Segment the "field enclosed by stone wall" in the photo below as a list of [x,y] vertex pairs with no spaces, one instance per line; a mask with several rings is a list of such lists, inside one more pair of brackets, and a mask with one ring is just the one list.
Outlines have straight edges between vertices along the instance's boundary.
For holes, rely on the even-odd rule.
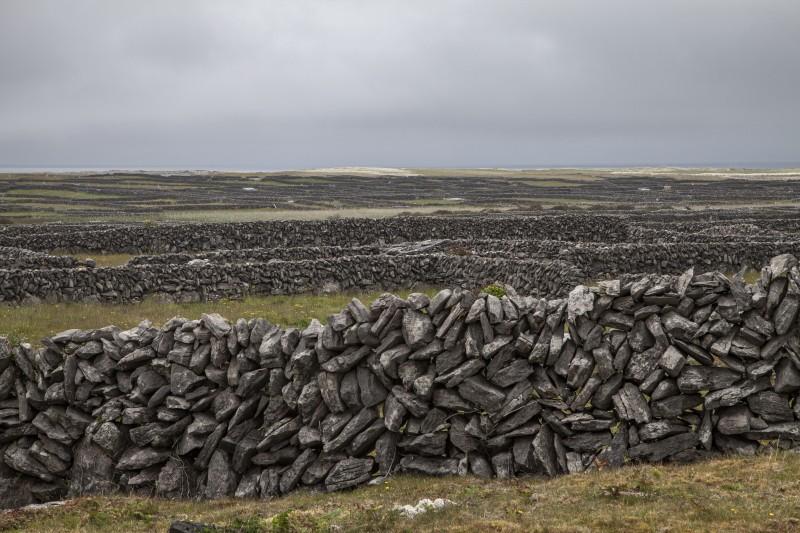
[[[520,292],[545,297],[562,297],[577,283],[648,272],[677,274],[691,267],[728,272],[756,268],[775,254],[800,253],[797,218],[786,211],[742,210],[711,212],[656,212],[652,216],[612,213],[555,214],[531,216],[457,216],[215,224],[63,224],[1,227],[0,232],[0,301],[15,304],[34,302],[92,301],[126,303],[153,296],[168,301],[200,301],[254,294],[288,294],[342,290],[407,289],[419,284],[478,288],[495,281],[510,285]],[[112,267],[97,267],[89,256],[106,253],[131,254],[128,263]]]
[[431,298],[415,293],[404,299],[388,294],[367,305],[355,299],[325,324],[314,321],[305,330],[279,328],[261,319],[229,321],[216,314],[193,320],[176,317],[159,328],[146,322],[132,329],[67,330],[45,340],[43,348],[0,343],[0,501],[7,506],[80,494],[118,490],[174,497],[272,497],[305,485],[334,491],[377,480],[395,472],[506,477],[530,474],[558,475],[637,462],[690,461],[730,453],[753,454],[766,447],[794,447],[800,439],[800,347],[798,317],[800,272],[794,255],[775,256],[753,284],[715,272],[688,271],[679,276],[653,274],[600,283],[597,287],[575,286],[564,299],[521,296],[510,288],[482,293],[446,288]]

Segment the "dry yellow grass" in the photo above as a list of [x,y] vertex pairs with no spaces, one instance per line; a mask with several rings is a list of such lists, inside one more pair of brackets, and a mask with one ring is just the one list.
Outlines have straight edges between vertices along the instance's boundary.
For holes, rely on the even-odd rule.
[[[0,513],[0,530],[23,532],[46,532],[165,531],[172,520],[186,520],[229,527],[241,532],[338,531],[531,531],[572,532],[576,531],[749,532],[779,532],[800,530],[800,454],[783,452],[755,457],[727,458],[685,466],[635,466],[547,480],[531,478],[486,481],[470,477],[433,479],[414,476],[397,476],[380,485],[331,495],[305,490],[274,500],[171,501],[138,497],[89,497],[76,499],[61,507],[47,510]],[[448,497],[455,505],[410,519],[401,517],[392,507],[399,504],[415,504],[420,498]]]

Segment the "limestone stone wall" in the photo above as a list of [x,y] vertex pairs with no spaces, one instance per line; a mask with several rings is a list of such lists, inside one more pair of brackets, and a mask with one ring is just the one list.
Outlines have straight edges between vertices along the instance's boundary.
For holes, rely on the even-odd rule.
[[559,298],[475,293],[458,288],[442,290],[432,297],[416,293],[404,299],[388,294],[369,304],[355,300],[323,323],[312,321],[306,329],[282,328],[259,319],[229,321],[211,313],[192,320],[176,317],[160,327],[145,322],[131,329],[66,330],[45,340],[42,348],[0,342],[0,496],[5,507],[77,494],[118,490],[172,497],[274,497],[304,485],[334,492],[400,472],[506,478],[532,474],[552,476],[637,462],[684,462],[730,453],[753,454],[767,447],[795,447],[800,439],[800,342],[798,318],[800,272],[794,255],[774,257],[754,285],[716,272],[635,276],[589,288],[578,284]]

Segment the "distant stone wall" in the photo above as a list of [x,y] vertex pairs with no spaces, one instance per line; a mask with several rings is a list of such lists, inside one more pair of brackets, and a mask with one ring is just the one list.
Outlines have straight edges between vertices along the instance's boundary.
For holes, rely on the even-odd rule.
[[390,255],[350,256],[314,260],[278,261],[259,263],[158,264],[120,267],[31,270],[0,270],[0,301],[11,303],[78,301],[121,302],[138,301],[147,296],[158,296],[173,301],[199,301],[256,294],[293,294],[317,291],[408,288],[417,285],[480,287],[496,281],[504,282],[526,293],[550,296],[563,295],[569,288],[583,279],[583,273],[571,264],[559,261],[539,260],[514,260],[498,258],[418,254],[395,257]]
[[68,330],[45,340],[42,348],[0,342],[0,502],[10,506],[80,494],[118,490],[169,497],[275,497],[305,485],[336,492],[398,472],[507,478],[531,474],[552,476],[639,462],[686,462],[730,453],[753,454],[770,447],[795,448],[800,440],[800,352],[798,318],[800,273],[793,255],[775,257],[754,285],[716,273],[629,277],[623,282],[605,282],[595,289],[577,286],[561,299],[524,298],[511,291],[501,297],[449,288],[431,297],[416,293],[405,299],[386,294],[367,307],[356,299],[323,325],[313,320],[305,330],[279,328],[260,318],[230,322],[217,315],[202,315],[199,320],[173,319],[158,329],[146,321],[134,329]]
[[495,240],[440,239],[413,243],[348,247],[303,247],[231,250],[193,254],[178,253],[135,257],[126,265],[110,268],[89,268],[72,258],[32,252],[18,257],[0,257],[0,301],[14,303],[79,301],[130,302],[154,295],[173,301],[199,301],[252,294],[290,294],[327,290],[408,288],[416,284],[475,287],[497,280],[510,284],[519,291],[551,297],[563,295],[567,288],[583,281],[640,272],[677,273],[691,267],[732,271],[759,265],[767,258],[784,253],[800,254],[800,242],[629,243],[611,244],[540,240]]
[[627,227],[620,217],[577,214],[571,215],[497,217],[397,217],[381,219],[339,219],[320,221],[283,221],[219,224],[173,224],[104,226],[95,231],[90,225],[56,233],[48,225],[36,226],[9,227],[0,233],[0,246],[17,246],[39,251],[51,251],[56,249],[137,253],[161,253],[205,251],[224,249],[328,246],[358,246],[448,238],[475,239],[547,239],[556,236],[562,240],[615,242],[626,241]]
[[137,255],[127,263],[133,265],[172,264],[183,264],[198,260],[221,264],[242,262],[251,263],[262,263],[277,260],[291,261],[302,260],[311,260],[323,258],[355,256],[380,255],[386,253],[385,248],[377,245],[346,247],[339,246],[309,247],[257,248],[233,250],[222,250],[192,254],[188,253],[169,253],[154,255]]
[[0,269],[30,269],[53,268],[70,268],[78,266],[81,264],[78,260],[70,256],[56,256],[30,250],[25,248],[7,247],[0,246]]

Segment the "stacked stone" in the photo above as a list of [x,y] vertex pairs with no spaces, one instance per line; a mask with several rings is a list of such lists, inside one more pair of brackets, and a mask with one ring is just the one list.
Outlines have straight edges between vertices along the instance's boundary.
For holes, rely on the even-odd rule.
[[72,256],[56,256],[23,248],[10,247],[0,246],[0,269],[34,269],[57,268],[72,268],[77,266],[81,263]]
[[262,319],[230,321],[212,313],[194,321],[176,317],[159,329],[146,322],[133,329],[68,330],[46,340],[44,349],[0,344],[0,485],[21,500],[116,489],[138,491],[172,497],[273,497],[303,486],[335,491],[381,479],[395,472],[506,478],[526,474],[559,475],[634,462],[687,461],[729,453],[752,454],[767,446],[795,447],[800,439],[800,341],[798,321],[800,271],[793,255],[775,256],[754,285],[715,272],[698,274],[690,270],[679,277],[650,275],[591,288],[577,286],[564,299],[523,298],[510,289],[504,296],[445,289],[432,298],[416,293],[404,299],[387,293],[368,306],[355,299],[323,324],[313,320],[304,330],[279,328]]
[[133,258],[129,261],[128,265],[175,264],[183,264],[198,260],[206,262],[223,264],[237,262],[244,262],[261,263],[276,260],[304,260],[335,257],[374,255],[385,253],[385,248],[375,245],[368,246],[345,247],[337,246],[325,246],[269,248],[255,248],[235,250],[223,250],[193,254],[187,253],[171,253],[155,255],[140,255]]
[[390,243],[413,242],[444,238],[484,239],[547,239],[557,234],[562,240],[577,241],[622,242],[627,241],[628,225],[623,217],[592,214],[565,214],[544,216],[460,217],[441,216],[431,217],[395,217],[380,219],[338,219],[318,221],[281,221],[238,223],[178,224],[126,224],[101,226],[98,230],[87,226],[69,227],[60,231],[52,231],[49,225],[23,226],[0,232],[0,245],[21,247],[41,251],[50,251],[55,249],[136,253],[198,252],[231,249],[330,246],[348,247]]
[[158,264],[114,267],[31,270],[0,270],[0,302],[25,303],[40,301],[57,302],[68,301],[133,302],[150,295],[172,301],[200,301],[243,296],[249,294],[294,294],[324,290],[354,290],[407,288],[419,283],[442,286],[481,287],[498,280],[509,284],[525,293],[552,296],[566,293],[570,287],[584,279],[584,274],[574,265],[560,261],[538,260],[518,260],[469,256],[448,256],[440,254],[414,254],[405,256],[382,255],[352,256],[292,261],[275,260],[265,263],[189,263],[178,265]]

